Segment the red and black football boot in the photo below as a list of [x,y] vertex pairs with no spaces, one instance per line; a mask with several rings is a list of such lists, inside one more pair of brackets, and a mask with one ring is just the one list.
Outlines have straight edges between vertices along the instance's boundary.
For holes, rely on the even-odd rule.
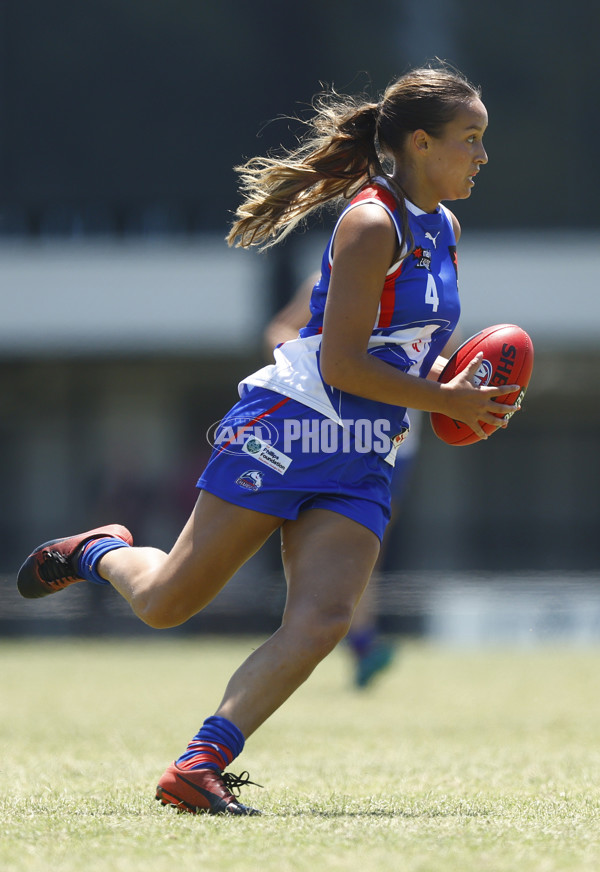
[[250,781],[247,771],[238,776],[228,773],[221,773],[211,768],[183,770],[172,763],[166,770],[160,779],[156,791],[156,799],[166,806],[175,806],[179,811],[193,813],[245,815],[261,815],[260,811],[240,803],[236,797],[239,793],[239,787],[255,783]]
[[81,547],[90,540],[105,537],[119,538],[132,546],[133,540],[131,533],[123,525],[114,524],[96,528],[75,536],[52,540],[41,545],[28,557],[19,570],[17,581],[17,586],[21,595],[26,598],[39,598],[57,592],[74,583],[84,580],[77,575],[77,563]]

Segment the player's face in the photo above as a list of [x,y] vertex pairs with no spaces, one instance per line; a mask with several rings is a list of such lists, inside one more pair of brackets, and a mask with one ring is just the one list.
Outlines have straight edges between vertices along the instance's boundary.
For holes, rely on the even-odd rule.
[[476,99],[460,107],[452,120],[445,125],[441,138],[429,137],[427,156],[424,168],[425,172],[425,183],[436,201],[468,198],[475,183],[474,178],[483,164],[487,163],[488,158],[482,141],[488,122],[487,112],[481,100]]

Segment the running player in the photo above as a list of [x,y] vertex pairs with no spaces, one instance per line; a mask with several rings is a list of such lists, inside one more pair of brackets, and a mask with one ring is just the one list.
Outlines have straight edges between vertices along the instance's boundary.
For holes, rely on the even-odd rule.
[[373,570],[390,512],[390,485],[395,451],[410,426],[406,408],[441,412],[465,423],[484,439],[481,422],[505,427],[498,414],[514,413],[518,407],[495,401],[519,386],[477,387],[472,383],[481,356],[446,385],[436,381],[442,362],[439,357],[459,318],[455,246],[460,233],[458,221],[440,201],[468,198],[487,156],[482,143],[488,117],[478,89],[457,72],[442,66],[411,71],[390,85],[377,103],[328,93],[317,99],[304,141],[280,157],[254,158],[239,168],[243,198],[227,241],[246,247],[274,245],[311,211],[341,196],[350,202],[337,222],[322,260],[321,275],[311,299],[311,319],[298,338],[278,350],[275,363],[246,378],[240,387],[241,400],[226,416],[210,460],[199,481],[200,494],[190,518],[170,552],[133,546],[130,532],[116,524],[40,545],[21,566],[17,586],[24,597],[45,596],[81,580],[113,585],[142,620],[154,628],[177,626],[202,609],[275,530],[280,530],[288,593],[281,626],[233,674],[217,709],[158,782],[157,799],[183,810],[242,815],[255,813],[235,797],[241,780],[223,770],[240,754],[247,738],[306,680],[316,666],[347,633],[356,606]]
[[[396,646],[379,633],[377,597],[373,578],[363,594],[354,612],[351,626],[346,637],[347,646],[352,658],[354,673],[354,685],[361,689],[370,685],[378,675],[392,663],[396,654]],[[313,289],[321,277],[319,272],[310,275],[302,282],[286,305],[276,312],[267,325],[264,332],[265,351],[271,356],[274,348],[298,338],[299,331],[311,318],[310,305]],[[421,424],[421,413],[411,414],[410,436],[399,445],[396,454],[391,483],[391,519],[382,542],[375,573],[384,568],[386,555],[394,529],[394,519],[401,514],[402,505],[419,447]],[[448,354],[453,341],[442,352]]]

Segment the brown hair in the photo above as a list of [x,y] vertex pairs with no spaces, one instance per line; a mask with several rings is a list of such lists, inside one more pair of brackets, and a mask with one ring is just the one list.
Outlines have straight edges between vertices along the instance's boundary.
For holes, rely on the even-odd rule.
[[[439,137],[459,106],[480,97],[480,90],[458,72],[444,65],[412,70],[388,86],[378,103],[368,102],[358,97],[342,96],[332,90],[317,96],[313,102],[315,113],[306,123],[307,131],[296,150],[284,151],[280,157],[256,157],[233,169],[239,174],[243,201],[237,210],[227,241],[229,245],[269,247],[283,238],[312,211],[339,197],[349,200],[369,180],[384,173],[382,162],[384,155],[399,159],[407,135],[414,130],[423,129],[432,136]],[[405,242],[410,237],[403,192],[389,179],[399,201]]]

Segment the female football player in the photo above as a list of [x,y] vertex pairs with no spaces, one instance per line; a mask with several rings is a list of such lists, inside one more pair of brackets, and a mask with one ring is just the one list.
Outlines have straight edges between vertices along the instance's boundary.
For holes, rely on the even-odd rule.
[[304,141],[279,157],[254,158],[238,169],[243,197],[228,238],[229,244],[266,247],[277,243],[312,211],[341,197],[346,203],[326,248],[311,302],[311,319],[298,338],[276,350],[274,363],[247,377],[240,386],[240,401],[225,417],[212,455],[198,483],[200,494],[190,518],[170,552],[132,545],[131,533],[117,524],[39,545],[21,567],[17,584],[24,597],[45,596],[83,579],[113,586],[142,620],[156,629],[179,625],[207,605],[234,574],[276,529],[280,531],[288,595],[280,628],[242,663],[229,681],[220,705],[158,782],[157,799],[184,810],[243,815],[256,813],[236,799],[241,779],[223,771],[242,750],[246,739],[293,693],[346,634],[356,606],[373,570],[390,511],[390,484],[395,452],[409,428],[407,408],[437,411],[468,424],[483,439],[482,421],[497,426],[518,407],[497,401],[519,386],[477,387],[472,383],[481,355],[446,385],[436,381],[443,362],[439,357],[459,319],[455,247],[461,231],[455,216],[440,202],[468,198],[487,159],[482,140],[489,120],[479,90],[455,71],[443,66],[413,70],[390,85],[377,103],[328,93],[317,98]]
[[[390,485],[391,499],[391,517],[381,544],[375,574],[366,588],[354,612],[351,625],[345,639],[352,660],[354,685],[360,689],[367,687],[392,663],[396,655],[397,646],[380,634],[378,629],[377,576],[384,566],[396,528],[395,519],[401,514],[402,505],[418,452],[421,427],[421,413],[411,414],[410,436],[398,446]],[[269,321],[264,332],[265,351],[271,355],[275,346],[298,337],[300,329],[311,319],[310,304],[313,288],[320,278],[320,271],[308,276],[298,287],[289,301]],[[453,350],[453,339],[443,351],[444,357]]]

